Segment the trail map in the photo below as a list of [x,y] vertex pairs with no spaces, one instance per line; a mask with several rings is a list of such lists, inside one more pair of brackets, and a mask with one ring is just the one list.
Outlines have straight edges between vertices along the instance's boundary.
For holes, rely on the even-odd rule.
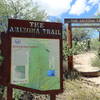
[[25,38],[13,37],[11,40],[11,83],[19,86],[23,86],[29,88],[40,90],[44,90],[42,91],[49,90],[53,90],[60,89],[60,56],[59,39],[49,39],[31,38]]

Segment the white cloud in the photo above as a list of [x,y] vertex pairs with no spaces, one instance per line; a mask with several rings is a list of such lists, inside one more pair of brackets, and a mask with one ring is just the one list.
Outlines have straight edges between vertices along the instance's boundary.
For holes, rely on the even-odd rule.
[[[76,15],[80,15],[86,13],[84,12],[88,12],[95,6],[99,7],[97,8],[97,12],[100,12],[100,0],[31,0],[34,2],[32,3],[37,3],[40,7],[46,11],[49,16],[59,16],[64,13],[66,13],[67,16],[67,14]],[[72,3],[75,2],[74,4]]]
[[39,4],[43,9],[45,9],[48,14],[48,15],[53,16],[57,16],[63,13],[68,11],[71,7],[71,4],[72,0],[33,0],[33,2],[35,2]]
[[95,14],[96,15],[98,15],[99,14],[100,16],[100,3],[98,3],[98,8]]
[[100,15],[100,0],[89,0],[89,2],[92,6],[92,7],[96,6],[97,8],[97,10],[94,15],[98,15],[98,12]]
[[91,5],[93,6],[99,3],[100,1],[100,0],[89,0],[88,4],[89,3],[93,4]]
[[98,13],[100,13],[100,4],[99,2],[98,9]]
[[83,12],[87,12],[92,8],[88,5],[87,4],[87,0],[76,0],[75,4],[73,4],[71,9],[70,10],[69,14],[79,15],[85,13]]

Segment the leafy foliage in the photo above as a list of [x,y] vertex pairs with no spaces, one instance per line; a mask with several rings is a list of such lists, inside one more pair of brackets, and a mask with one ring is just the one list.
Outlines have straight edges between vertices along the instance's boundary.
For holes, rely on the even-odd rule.
[[81,41],[86,39],[90,38],[90,36],[89,31],[91,31],[86,29],[80,28],[82,29],[75,28],[77,29],[73,29],[73,40]]
[[92,63],[92,66],[96,67],[100,67],[100,47],[96,52],[96,57],[93,59],[91,65]]
[[97,55],[92,61],[92,66],[96,67],[100,67],[100,59]]
[[9,17],[12,18],[16,18],[25,19],[40,20],[45,20],[47,17],[47,15],[44,10],[41,10],[39,6],[37,5],[39,4],[33,4],[31,0],[27,1],[27,0],[22,1],[24,0],[19,0],[21,1],[17,0],[13,1],[14,0],[1,0],[0,5],[1,5],[0,8],[2,11],[1,13],[0,11],[0,16],[8,16],[9,19]]
[[98,50],[100,46],[100,41],[99,43],[98,39],[91,39],[91,49],[94,50]]
[[22,90],[14,89],[13,96],[14,99],[16,100],[20,100],[21,95],[24,93]]
[[70,56],[78,54],[88,50],[87,41],[83,41],[79,42],[73,41],[73,45],[72,48],[69,48],[66,43],[67,42],[62,43],[64,44],[63,49],[63,54],[64,58],[67,58],[65,57]]
[[32,0],[27,0],[29,1],[25,0],[1,0],[0,3],[0,32],[1,32],[7,29],[7,24],[8,18],[21,19],[31,20],[38,21],[43,21],[47,19],[47,12],[46,14],[45,10],[41,9],[38,4],[34,4],[33,5]]

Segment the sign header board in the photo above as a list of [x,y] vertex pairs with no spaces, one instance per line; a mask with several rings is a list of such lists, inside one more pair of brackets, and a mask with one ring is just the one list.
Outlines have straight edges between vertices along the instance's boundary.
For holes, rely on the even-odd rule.
[[56,35],[61,35],[62,24],[61,23],[47,22],[34,21],[24,20],[13,19],[9,19],[8,24],[8,32],[11,33],[15,33],[13,32],[20,33],[29,33],[37,35],[41,34],[44,35],[42,34],[47,35],[53,35],[51,34]]
[[77,19],[71,18],[72,19],[69,18],[67,19],[65,19],[64,22],[67,23],[100,23],[100,18],[75,18]]

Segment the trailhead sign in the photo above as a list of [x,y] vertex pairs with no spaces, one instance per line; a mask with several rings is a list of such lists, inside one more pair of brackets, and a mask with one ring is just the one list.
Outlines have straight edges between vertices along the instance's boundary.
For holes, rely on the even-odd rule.
[[32,39],[26,38],[19,38],[13,37],[11,43],[12,43],[11,48],[11,84],[15,84],[17,85],[26,87],[39,90],[51,90],[60,89],[60,62],[58,58],[59,58],[59,40],[57,39],[46,39],[30,38]]
[[8,69],[6,70],[5,71],[6,74],[5,75],[2,71],[2,80],[3,80],[5,84],[9,85],[10,87],[20,89],[37,93],[49,94],[56,93],[54,94],[63,92],[63,77],[62,58],[62,24],[60,23],[43,22],[26,20],[10,19],[9,18],[8,25],[8,30],[7,34],[1,34],[2,42],[2,49],[4,57],[5,57],[3,67],[2,66],[3,69],[1,70]]

